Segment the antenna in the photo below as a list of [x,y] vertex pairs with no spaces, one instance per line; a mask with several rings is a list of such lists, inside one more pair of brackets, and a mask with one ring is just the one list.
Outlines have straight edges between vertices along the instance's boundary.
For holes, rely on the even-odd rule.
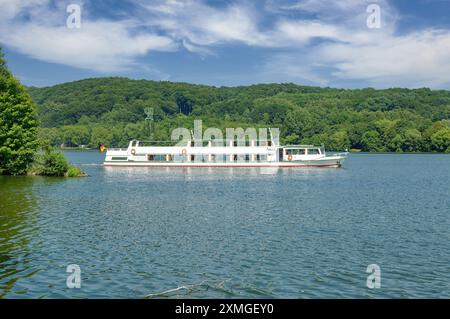
[[154,115],[154,110],[152,107],[148,107],[144,109],[144,111],[147,116],[145,119],[145,134],[149,136],[150,140],[153,140],[153,135],[152,124],[154,120],[153,113]]

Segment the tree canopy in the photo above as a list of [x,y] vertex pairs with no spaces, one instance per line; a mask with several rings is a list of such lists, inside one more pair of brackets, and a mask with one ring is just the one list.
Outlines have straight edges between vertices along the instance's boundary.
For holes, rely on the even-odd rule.
[[264,84],[234,87],[218,87],[161,81],[133,80],[125,78],[94,78],[43,88],[29,87],[29,91],[37,105],[42,126],[40,136],[47,139],[53,144],[70,146],[85,145],[97,146],[100,142],[110,146],[126,146],[130,139],[148,139],[144,130],[145,108],[150,107],[154,108],[154,139],[159,140],[170,140],[170,130],[180,126],[191,128],[195,119],[203,119],[204,129],[213,126],[223,129],[227,127],[280,127],[283,143],[324,143],[328,149],[338,150],[352,148],[370,151],[416,152],[421,151],[450,152],[450,92],[443,90],[393,88],[384,90],[366,89],[338,89],[301,86],[290,83],[278,84]]
[[19,82],[8,70],[3,55],[0,50],[0,173],[16,175],[25,174],[29,165],[33,160],[33,156],[37,147],[36,137],[38,124],[36,108],[25,88]]

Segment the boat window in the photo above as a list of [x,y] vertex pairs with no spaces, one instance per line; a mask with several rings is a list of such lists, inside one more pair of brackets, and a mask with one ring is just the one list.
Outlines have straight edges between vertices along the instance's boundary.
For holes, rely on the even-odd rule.
[[250,161],[250,156],[251,155],[247,154],[245,156],[245,161]]
[[112,157],[111,159],[114,161],[125,161],[129,159],[126,157]]
[[149,155],[151,154],[147,155],[147,160],[149,161],[153,161],[154,159],[154,155]]
[[305,155],[305,149],[286,149],[286,154],[287,156],[292,155]]
[[308,152],[309,155],[317,155],[319,154],[319,150],[317,149],[309,149]]

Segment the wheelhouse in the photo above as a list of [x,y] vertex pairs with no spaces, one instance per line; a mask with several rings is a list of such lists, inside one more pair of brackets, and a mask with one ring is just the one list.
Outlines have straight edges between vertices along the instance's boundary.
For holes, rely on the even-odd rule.
[[304,145],[292,145],[290,146],[286,146],[282,148],[282,152],[280,152],[282,156],[283,160],[288,161],[303,160],[307,158],[314,158],[326,156],[324,146]]

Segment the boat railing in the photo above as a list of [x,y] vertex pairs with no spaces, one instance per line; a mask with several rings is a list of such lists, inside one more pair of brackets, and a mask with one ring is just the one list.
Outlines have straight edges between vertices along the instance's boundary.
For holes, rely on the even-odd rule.
[[107,148],[108,151],[126,151],[129,149],[125,148]]
[[[193,139],[194,140],[189,140],[183,141],[183,147],[230,147],[230,140],[226,139],[197,140]],[[175,141],[154,140],[150,141],[139,141],[138,147],[144,147],[167,146],[174,147],[181,141]],[[274,145],[273,142],[265,140],[253,140],[255,147],[275,147],[278,145]],[[252,147],[252,140],[247,140],[241,144],[233,140],[233,147]]]
[[338,152],[336,153],[327,153],[327,156],[338,156],[347,157],[349,153],[350,152]]

